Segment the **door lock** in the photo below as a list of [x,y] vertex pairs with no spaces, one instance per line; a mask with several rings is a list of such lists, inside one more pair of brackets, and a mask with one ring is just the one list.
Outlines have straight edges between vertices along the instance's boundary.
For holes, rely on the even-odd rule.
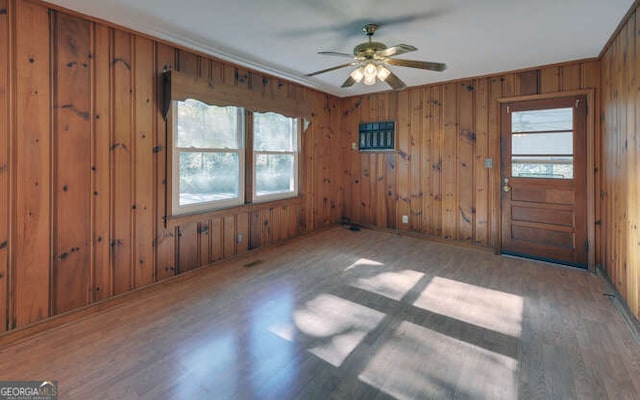
[[504,183],[502,189],[504,192],[508,192],[511,191],[512,188],[511,187],[509,184],[510,180],[509,178],[504,178],[503,183]]

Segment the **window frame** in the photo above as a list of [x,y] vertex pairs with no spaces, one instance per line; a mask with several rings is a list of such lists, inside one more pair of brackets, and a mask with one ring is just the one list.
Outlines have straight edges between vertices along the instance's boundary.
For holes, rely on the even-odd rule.
[[[235,107],[238,115],[238,122],[236,130],[237,139],[239,145],[237,149],[214,148],[181,148],[177,146],[178,128],[177,103],[187,101],[175,99],[171,101],[167,124],[169,131],[168,139],[170,144],[169,159],[168,165],[170,168],[167,172],[168,191],[171,198],[171,214],[175,216],[219,210],[244,204],[246,191],[245,182],[246,156],[246,114],[243,108],[238,106],[221,106],[209,104],[196,98],[190,99],[210,106],[223,107]],[[231,199],[225,199],[202,202],[186,205],[180,205],[180,168],[179,164],[180,156],[182,152],[205,153],[238,153],[239,169],[238,196]]]
[[[301,143],[303,124],[302,118],[296,117],[290,117],[274,111],[267,111],[259,114],[272,113],[281,115],[294,121],[295,125],[294,132],[296,145],[294,151],[255,150],[255,141],[254,116],[257,112],[247,112],[247,120],[251,122],[246,124],[248,128],[247,142],[251,143],[246,147],[250,152],[248,157],[251,161],[250,168],[251,203],[262,203],[277,200],[296,198],[299,194],[300,161]],[[290,154],[294,156],[293,175],[293,190],[291,191],[261,195],[257,194],[257,167],[256,169],[257,157],[259,154],[271,155]]]

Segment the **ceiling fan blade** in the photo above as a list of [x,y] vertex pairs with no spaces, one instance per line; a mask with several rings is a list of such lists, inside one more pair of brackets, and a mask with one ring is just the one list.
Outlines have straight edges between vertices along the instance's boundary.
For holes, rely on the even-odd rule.
[[306,37],[313,36],[327,32],[334,32],[336,36],[343,38],[349,38],[361,35],[361,27],[366,24],[371,23],[375,23],[381,26],[390,27],[412,23],[418,21],[424,21],[438,18],[450,12],[450,8],[442,8],[427,10],[420,12],[412,12],[407,14],[394,17],[376,19],[366,18],[354,20],[352,15],[350,15],[340,2],[336,2],[332,7],[332,2],[320,2],[312,0],[303,0],[296,3],[312,8],[312,12],[328,17],[332,20],[345,22],[340,22],[330,25],[311,27],[307,25],[300,28],[284,30],[280,32],[280,36],[289,37]]
[[313,76],[328,72],[342,68],[358,64],[357,62],[352,62],[350,63],[344,64],[329,68],[317,71],[312,73],[307,74],[305,75],[309,77]]
[[415,51],[418,49],[412,45],[404,44],[398,44],[383,50],[377,51],[375,55],[381,57],[389,57]]
[[336,56],[349,58],[353,59],[355,57],[351,54],[343,53],[339,52],[329,51],[322,51],[317,53],[317,54],[324,55]]
[[406,67],[416,68],[441,72],[446,69],[446,64],[432,62],[411,60],[399,59],[393,59],[392,58],[384,60],[384,63],[391,65]]
[[350,75],[342,85],[341,87],[344,88],[351,87],[355,82],[355,81]]
[[396,75],[392,72],[391,71],[385,81],[392,89],[396,90],[400,90],[406,88],[406,84]]

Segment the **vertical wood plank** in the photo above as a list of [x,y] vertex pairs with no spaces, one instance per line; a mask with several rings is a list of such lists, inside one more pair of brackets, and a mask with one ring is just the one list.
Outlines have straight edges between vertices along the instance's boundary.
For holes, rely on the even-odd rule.
[[522,96],[538,94],[540,91],[540,72],[539,68],[534,70],[526,71],[518,74],[519,84],[519,89],[518,93]]
[[154,233],[151,229],[154,225],[154,152],[154,136],[156,116],[154,106],[155,94],[154,90],[156,75],[155,68],[155,54],[154,43],[150,40],[135,36],[134,43],[134,92],[135,96],[134,107],[134,183],[134,236],[135,242],[134,253],[134,287],[142,287],[154,282],[156,270],[153,245],[154,239]]
[[435,236],[441,236],[443,231],[442,225],[443,223],[443,199],[444,195],[442,179],[443,159],[442,151],[444,140],[443,118],[444,114],[443,98],[444,86],[440,85],[432,88],[430,101],[432,110],[432,141],[431,156],[432,160],[431,165],[432,184],[430,190],[430,196],[432,200],[431,208],[432,212],[430,233]]
[[210,231],[210,225],[209,221],[202,221],[198,223],[198,256],[199,254],[198,266],[206,265],[209,264],[211,258],[210,249],[211,242]]
[[404,90],[398,94],[398,111],[396,131],[397,139],[397,165],[396,169],[397,189],[397,209],[396,213],[397,229],[406,231],[410,229],[410,225],[402,222],[402,217],[410,215],[410,165],[409,161],[411,122],[411,100],[408,91]]
[[93,63],[94,67],[93,88],[94,115],[93,120],[93,138],[92,145],[93,163],[92,167],[93,177],[92,209],[94,221],[92,238],[93,242],[93,301],[99,301],[111,297],[113,292],[110,243],[111,213],[111,150],[112,140],[111,136],[112,126],[111,110],[112,102],[110,89],[112,82],[111,65],[113,60],[111,41],[112,35],[110,29],[100,24],[94,24],[94,33]]
[[475,223],[474,194],[474,149],[477,137],[473,123],[474,113],[474,89],[473,81],[469,81],[457,85],[457,119],[458,123],[457,138],[457,178],[458,204],[457,208],[458,226],[456,236],[459,240],[468,241],[472,240]]
[[188,222],[177,227],[178,241],[178,250],[177,254],[178,264],[178,273],[183,273],[198,267],[200,264],[199,245],[200,235],[200,227],[198,222]]
[[112,110],[112,142],[111,146],[112,154],[112,203],[113,211],[111,247],[112,251],[114,295],[133,290],[132,223],[134,200],[133,185],[133,163],[132,102],[133,89],[132,84],[132,38],[131,34],[116,30],[113,34],[113,43],[112,76],[113,81]]
[[[360,153],[358,150],[354,150],[350,155],[351,162],[350,165],[351,183],[350,187],[351,199],[351,212],[350,217],[352,221],[359,223],[360,221],[361,210],[360,199],[361,176],[360,165]],[[349,118],[349,125],[353,133],[353,141],[358,144],[358,135],[359,123],[362,122],[361,111],[363,107],[363,97],[358,97],[350,107],[351,113],[351,118]]]
[[91,148],[91,129],[90,42],[90,26],[88,21],[61,13],[54,13],[54,21],[54,100],[54,180],[55,184],[54,195],[55,212],[53,224],[54,240],[52,315],[62,313],[88,304],[90,300],[91,244],[91,173],[91,152],[86,150]]
[[443,238],[448,239],[456,239],[458,230],[458,219],[457,172],[458,168],[457,155],[457,139],[458,135],[457,116],[457,84],[452,83],[444,85],[443,102],[443,134],[442,161],[443,159],[442,172],[443,202],[442,231]]
[[210,222],[209,234],[211,243],[210,246],[210,253],[211,255],[210,262],[214,262],[223,259],[223,244],[222,219],[219,217],[213,217]]
[[489,211],[489,221],[488,242],[490,247],[498,248],[501,242],[500,233],[501,210],[500,181],[502,172],[501,167],[502,162],[501,157],[500,108],[498,101],[503,95],[503,77],[490,78],[489,87],[488,124],[488,158],[493,159],[493,166],[489,171],[488,183],[489,197],[489,201],[488,205]]
[[51,183],[51,132],[51,97],[49,76],[50,60],[49,12],[43,5],[27,2],[16,2],[15,53],[16,74],[15,135],[15,179],[14,187],[15,214],[12,222],[13,226],[11,272],[13,277],[14,311],[10,328],[21,327],[49,316],[51,251],[51,207],[50,203]]
[[[632,310],[636,318],[640,319],[640,208],[635,206],[632,224],[634,233],[631,245],[633,258],[630,262],[632,273],[635,277],[635,291],[636,297],[635,306]],[[635,166],[630,167],[634,174],[630,177],[631,193],[631,198],[638,202],[640,198],[640,90],[636,90],[634,99],[635,105],[635,133],[633,139],[634,156]],[[635,30],[637,33],[635,37],[634,60],[635,64],[634,70],[634,82],[640,85],[640,73],[637,71],[640,66],[640,8],[636,8],[635,17]]]
[[[387,226],[394,229],[398,229],[399,225],[396,208],[397,208],[397,200],[398,196],[397,191],[397,173],[396,169],[398,164],[398,157],[396,152],[389,152],[386,157],[386,169],[385,173],[386,189],[385,187],[386,193],[385,201],[387,221]],[[399,110],[398,109],[398,92],[393,92],[389,94],[388,108],[389,112],[389,119],[396,121],[398,121]],[[398,135],[397,130],[396,131],[396,135]]]
[[[249,228],[249,217],[247,212],[241,212],[237,214],[236,233],[237,251],[238,255],[247,251],[248,251],[249,238],[248,234]],[[287,221],[281,221],[281,226],[284,231],[288,230],[288,225]],[[283,239],[287,237],[284,235]]]
[[9,222],[9,216],[13,214],[9,200],[11,192],[9,176],[13,171],[10,165],[10,159],[9,120],[10,116],[9,105],[9,60],[10,56],[9,37],[10,24],[8,17],[13,10],[9,8],[8,0],[0,0],[0,10],[6,10],[0,14],[0,332],[4,332],[8,327],[8,276]]
[[488,208],[489,198],[488,176],[489,174],[488,169],[484,166],[485,159],[489,158],[488,146],[489,138],[488,122],[489,116],[489,80],[485,78],[475,80],[475,130],[476,136],[474,166],[474,205],[475,211],[474,242],[483,246],[488,246],[488,216],[489,212]]
[[546,67],[541,69],[540,76],[540,93],[549,93],[558,92],[560,89],[560,68],[557,66],[553,66],[551,67]]
[[562,77],[560,90],[564,91],[569,91],[576,90],[580,89],[581,85],[581,64],[576,63],[567,65],[561,67],[561,77]]
[[[177,53],[175,69],[183,73],[191,75],[200,76],[200,64],[196,55],[188,51],[182,49],[178,49],[176,55]],[[231,82],[233,84],[233,77]]]
[[420,150],[421,173],[420,186],[423,193],[422,200],[421,232],[426,234],[433,235],[432,211],[433,203],[432,178],[433,152],[433,135],[435,130],[433,125],[434,121],[433,112],[433,87],[426,86],[423,90],[422,99],[423,129]]
[[[357,206],[359,209],[359,223],[365,225],[370,225],[371,221],[370,217],[371,207],[371,190],[370,163],[371,153],[364,152],[360,152],[358,157],[359,161],[359,172],[360,190],[359,203]],[[373,117],[374,116],[370,116],[370,110],[371,96],[365,96],[362,100],[360,108],[360,122],[371,122]]]
[[223,219],[223,232],[224,236],[223,243],[223,252],[224,258],[232,257],[237,254],[236,240],[237,234],[236,217],[233,215],[229,216],[225,216]]
[[627,23],[626,36],[627,48],[625,54],[625,59],[627,71],[625,79],[625,89],[627,93],[625,111],[627,128],[624,145],[626,156],[626,180],[624,184],[626,191],[627,220],[625,226],[627,233],[625,272],[627,276],[626,280],[627,304],[632,311],[637,314],[638,308],[638,297],[637,274],[640,269],[638,265],[640,259],[637,254],[639,243],[637,234],[639,221],[637,217],[639,200],[637,188],[639,176],[636,168],[638,156],[638,127],[636,123],[636,101],[640,97],[638,93],[640,89],[640,75],[638,71],[640,65],[637,61],[636,51],[640,48],[637,44],[639,33],[636,24],[636,18],[634,14]]
[[421,232],[422,228],[423,199],[424,191],[421,186],[422,180],[422,160],[420,155],[420,151],[424,134],[423,97],[422,99],[423,90],[419,89],[413,89],[410,91],[411,117],[409,137],[409,152],[410,174],[409,178],[410,208],[409,221],[411,230]]
[[262,246],[262,226],[263,222],[261,218],[262,214],[259,210],[256,210],[251,212],[249,219],[250,219],[250,230],[249,245],[249,249],[253,249],[258,248]]
[[153,150],[155,162],[154,166],[156,195],[155,240],[155,258],[156,280],[160,281],[175,275],[176,271],[175,262],[175,240],[174,231],[165,227],[165,217],[170,214],[167,198],[171,194],[167,194],[167,156],[172,144],[167,142],[166,120],[162,114],[162,109],[159,105],[164,103],[163,81],[160,75],[163,71],[173,68],[175,60],[175,53],[174,49],[163,44],[156,44],[156,105],[155,109],[156,121],[156,127],[154,131],[154,145]]
[[[343,194],[344,186],[343,172],[344,168],[344,151],[334,151],[329,152],[331,155],[330,168],[331,183],[329,189],[331,196],[331,208],[330,223],[334,223],[340,220],[342,214],[344,198]],[[340,126],[342,117],[341,112],[340,99],[329,96],[331,103],[331,119],[330,123],[332,135],[328,146],[334,147],[336,142],[341,145],[341,133]],[[305,91],[307,98],[304,102],[308,102],[309,92]],[[294,214],[295,210],[290,210],[290,215]]]

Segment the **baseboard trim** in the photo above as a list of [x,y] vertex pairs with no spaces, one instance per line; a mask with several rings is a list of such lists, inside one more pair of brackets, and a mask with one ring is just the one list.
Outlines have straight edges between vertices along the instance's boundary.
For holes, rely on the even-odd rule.
[[601,277],[608,293],[604,293],[611,301],[622,317],[625,323],[638,344],[640,346],[640,323],[633,313],[632,313],[623,297],[612,283],[609,277],[600,265],[596,265],[596,274]]

